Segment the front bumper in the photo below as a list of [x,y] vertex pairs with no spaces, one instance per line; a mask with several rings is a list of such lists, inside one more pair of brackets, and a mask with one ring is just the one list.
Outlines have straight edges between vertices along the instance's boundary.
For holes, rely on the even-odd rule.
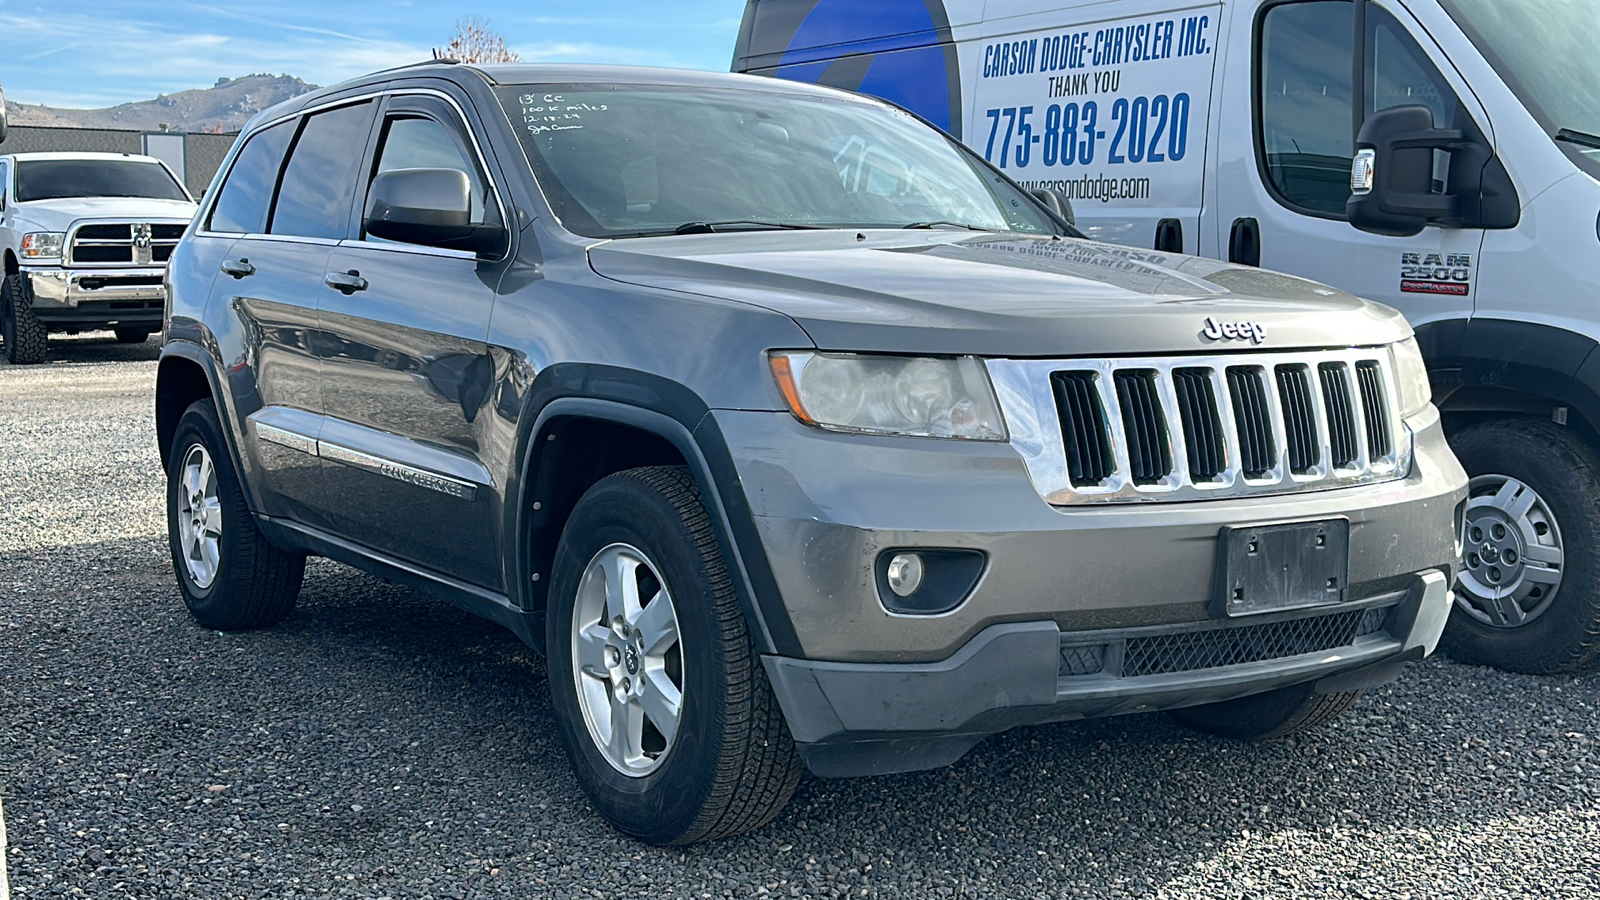
[[[949,660],[927,664],[862,664],[815,662],[766,655],[762,660],[800,752],[813,772],[829,778],[913,771],[952,764],[983,738],[1015,726],[1176,708],[1223,701],[1315,679],[1318,694],[1352,690],[1389,682],[1405,664],[1433,652],[1453,606],[1449,576],[1439,570],[1416,575],[1404,589],[1356,603],[1347,613],[1375,623],[1377,628],[1331,648],[1236,664],[1125,676],[1122,661],[1136,643],[1181,634],[1167,662],[1181,667],[1176,652],[1202,663],[1206,635],[1221,659],[1275,643],[1263,630],[1281,632],[1297,628],[1302,635],[1318,627],[1307,623],[1338,618],[1345,613],[1272,617],[1207,629],[1133,629],[1064,634],[1051,621],[989,626]],[[1082,674],[1080,650],[1103,646],[1099,671]]]
[[27,276],[32,287],[34,312],[40,320],[48,323],[85,324],[160,325],[166,297],[163,268],[76,269],[53,267],[23,267],[21,271]]
[[[1410,475],[1387,483],[1307,493],[1198,502],[1157,502],[1109,507],[1052,507],[1043,500],[1010,445],[832,434],[808,428],[785,414],[715,411],[716,425],[726,439],[800,654],[765,657],[766,668],[801,750],[816,772],[832,774],[898,771],[947,764],[984,736],[1020,724],[1207,703],[1360,671],[1373,683],[1395,677],[1402,661],[1431,653],[1449,609],[1448,588],[1457,565],[1456,524],[1467,481],[1431,409],[1405,423],[1416,438]],[[1339,606],[1230,619],[1216,613],[1214,581],[1219,533],[1225,526],[1334,519],[1350,521],[1347,600]],[[893,614],[881,600],[876,566],[885,552],[899,549],[950,549],[982,552],[987,565],[961,605],[940,615]],[[1330,614],[1348,616],[1349,636],[1335,642],[1267,641],[1278,653],[1223,657],[1173,669],[1123,669],[1121,653],[1179,634],[1220,635],[1219,642],[1248,637],[1241,628],[1310,621]],[[1100,653],[1099,670],[1074,676],[1063,651]]]

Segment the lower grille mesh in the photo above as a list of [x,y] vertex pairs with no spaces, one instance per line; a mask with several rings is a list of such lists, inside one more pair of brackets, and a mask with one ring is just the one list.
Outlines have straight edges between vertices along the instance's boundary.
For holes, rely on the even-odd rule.
[[1381,630],[1390,608],[1384,607],[1262,624],[1189,633],[1136,638],[1127,641],[1122,673],[1123,677],[1139,677],[1259,662],[1340,648]]

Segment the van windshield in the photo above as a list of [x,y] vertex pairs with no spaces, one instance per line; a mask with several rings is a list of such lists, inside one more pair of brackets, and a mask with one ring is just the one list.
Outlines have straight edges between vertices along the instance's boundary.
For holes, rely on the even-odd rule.
[[679,233],[796,228],[957,228],[1051,234],[1060,230],[1030,197],[945,135],[902,112],[872,101],[774,91],[650,85],[544,85],[507,86],[497,89],[540,185],[566,229],[591,237],[635,237]]
[[[1563,130],[1582,136],[1600,136],[1600,55],[1594,52],[1594,37],[1600,33],[1600,5],[1590,0],[1441,0],[1442,4],[1528,110],[1553,138]],[[1600,148],[1563,139],[1569,145],[1599,165]]]

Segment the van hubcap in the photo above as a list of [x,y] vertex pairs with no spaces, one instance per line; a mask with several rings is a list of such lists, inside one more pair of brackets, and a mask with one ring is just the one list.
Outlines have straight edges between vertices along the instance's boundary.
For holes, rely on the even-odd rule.
[[187,572],[196,586],[202,589],[208,588],[215,579],[219,567],[222,518],[217,492],[216,472],[208,453],[202,445],[194,444],[185,452],[178,488],[176,527]]
[[682,714],[684,681],[678,622],[673,601],[655,566],[641,550],[619,542],[603,549],[589,562],[578,585],[572,620],[572,659],[577,698],[589,736],[611,766],[626,776],[641,777],[657,769],[673,746]]
[[1516,628],[1530,623],[1549,610],[1563,578],[1564,552],[1560,531],[1552,512],[1541,496],[1526,484],[1504,475],[1485,475],[1471,479],[1463,540],[1463,564],[1456,596],[1457,605],[1476,620],[1496,628]]

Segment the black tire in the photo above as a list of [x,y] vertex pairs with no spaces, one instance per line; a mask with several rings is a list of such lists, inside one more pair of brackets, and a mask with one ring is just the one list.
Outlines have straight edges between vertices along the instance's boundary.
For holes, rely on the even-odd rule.
[[1356,691],[1317,695],[1312,693],[1313,684],[1309,682],[1232,700],[1175,710],[1170,713],[1177,720],[1200,731],[1228,738],[1243,740],[1266,740],[1321,726],[1343,714],[1359,700],[1363,692]]
[[114,332],[117,343],[125,344],[136,344],[145,342],[153,332],[143,328],[116,328]]
[[46,359],[48,332],[33,312],[31,287],[26,279],[19,273],[6,276],[0,283],[0,338],[3,342],[5,358],[11,364],[22,365],[42,363]]
[[[208,399],[195,402],[184,413],[177,426],[168,461],[168,512],[169,542],[177,582],[191,615],[205,627],[224,632],[268,627],[284,619],[293,610],[302,585],[306,556],[288,553],[271,544],[261,532],[246,503],[213,401]],[[215,498],[221,515],[216,568],[207,583],[202,584],[190,570],[180,533],[186,461],[198,447],[208,456],[215,474]]]
[[[804,769],[749,637],[742,612],[694,480],[684,468],[654,467],[626,471],[601,480],[582,497],[565,527],[554,565],[547,629],[548,669],[553,705],[562,740],[576,777],[598,812],[620,830],[649,844],[683,844],[744,833],[766,824],[787,805]],[[683,683],[679,733],[652,772],[642,776],[626,775],[608,762],[584,722],[574,673],[571,629],[580,578],[600,550],[621,543],[640,549],[652,559],[676,607]]]
[[1498,475],[1518,479],[1537,493],[1553,519],[1565,551],[1559,585],[1544,611],[1520,627],[1499,627],[1477,620],[1463,607],[1465,596],[1458,598],[1440,645],[1452,659],[1526,674],[1554,674],[1590,671],[1600,662],[1600,560],[1588,550],[1600,543],[1600,457],[1572,430],[1538,419],[1505,419],[1474,424],[1450,435],[1450,445],[1470,476]]

